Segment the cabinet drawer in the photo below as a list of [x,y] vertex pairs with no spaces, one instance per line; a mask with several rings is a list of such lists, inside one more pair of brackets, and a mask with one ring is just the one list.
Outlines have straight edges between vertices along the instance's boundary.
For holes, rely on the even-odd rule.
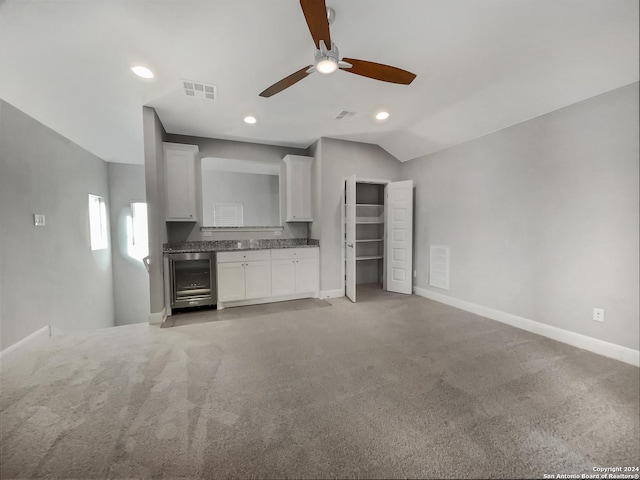
[[271,256],[272,260],[289,260],[301,258],[318,258],[318,248],[289,248],[285,249],[271,249]]
[[246,251],[223,252],[217,252],[217,262],[220,263],[234,262],[249,261],[270,260],[270,250],[244,250]]

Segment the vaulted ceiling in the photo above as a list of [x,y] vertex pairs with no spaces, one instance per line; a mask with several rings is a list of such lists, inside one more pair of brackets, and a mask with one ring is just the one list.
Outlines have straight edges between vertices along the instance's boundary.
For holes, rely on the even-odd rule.
[[[143,164],[142,105],[154,106],[167,131],[173,133],[300,147],[306,147],[322,136],[379,144],[402,162],[458,144],[639,80],[638,1],[630,0],[326,0],[337,14],[330,31],[343,56],[393,65],[418,74],[410,86],[380,82],[339,71],[330,75],[314,74],[269,99],[257,96],[269,85],[313,62],[314,47],[298,0],[117,1],[99,0],[66,1],[6,0],[0,4],[0,97],[107,161]],[[217,86],[216,101],[185,96],[182,78]],[[145,81],[131,74],[130,66],[143,63],[154,71],[155,79]],[[374,114],[383,109],[391,112],[388,121],[375,121]],[[252,114],[259,120],[252,127],[243,123],[245,114]],[[356,114],[337,121],[336,116],[346,110]]]

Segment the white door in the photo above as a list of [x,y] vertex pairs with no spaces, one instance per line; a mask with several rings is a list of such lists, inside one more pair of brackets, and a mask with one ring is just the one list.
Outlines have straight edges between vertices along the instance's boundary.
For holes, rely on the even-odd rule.
[[286,259],[284,260],[272,260],[271,264],[272,270],[272,295],[277,296],[292,295],[296,293],[296,271],[295,260]]
[[319,284],[318,258],[301,258],[296,261],[296,293],[314,293],[318,291]]
[[346,179],[345,204],[345,230],[346,234],[345,257],[346,264],[345,267],[346,278],[345,283],[346,295],[352,302],[356,302],[356,250],[355,246],[356,242],[356,178],[355,175]]
[[387,266],[387,278],[386,287],[388,291],[407,294],[412,294],[412,252],[413,220],[413,181],[408,181],[387,183],[385,199],[385,208],[388,212],[386,218],[386,250],[385,255]]
[[218,302],[230,302],[245,299],[245,276],[244,263],[240,262],[232,262],[230,263],[218,263],[217,268],[217,276]]
[[263,298],[272,296],[271,279],[271,261],[267,260],[268,261],[252,261],[245,263],[245,293],[245,299]]

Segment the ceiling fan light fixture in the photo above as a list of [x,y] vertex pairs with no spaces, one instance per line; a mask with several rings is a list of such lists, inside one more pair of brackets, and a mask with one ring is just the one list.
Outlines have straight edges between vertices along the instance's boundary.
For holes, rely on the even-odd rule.
[[149,79],[153,78],[154,76],[153,72],[149,69],[146,67],[139,65],[131,68],[132,71],[138,76],[142,78]]
[[389,112],[385,111],[379,111],[375,116],[376,120],[383,121],[389,118],[390,115]]
[[338,64],[334,58],[329,57],[325,57],[316,64],[316,68],[319,73],[326,74],[330,74],[334,72],[338,69]]
[[252,125],[256,123],[257,121],[256,117],[255,117],[251,115],[248,115],[244,117],[243,121],[247,124]]

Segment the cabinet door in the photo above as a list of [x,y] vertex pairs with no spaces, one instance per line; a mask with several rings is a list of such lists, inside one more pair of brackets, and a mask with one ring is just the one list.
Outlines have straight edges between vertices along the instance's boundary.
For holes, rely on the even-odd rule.
[[295,260],[273,260],[271,264],[272,266],[272,295],[277,296],[292,295],[296,293],[296,267]]
[[308,293],[317,292],[319,285],[319,277],[318,258],[302,258],[295,261],[296,271],[296,293]]
[[217,266],[217,276],[218,302],[227,302],[245,299],[245,270],[244,263],[240,262],[234,262],[232,263],[219,263]]
[[272,296],[271,279],[271,261],[251,261],[245,263],[245,299],[265,298]]
[[193,152],[176,150],[165,149],[165,174],[166,196],[166,218],[170,221],[196,221],[196,203],[195,180],[195,160]]
[[287,222],[303,221],[307,222],[312,220],[311,187],[311,176],[312,158],[299,156],[289,155],[285,157],[286,171],[287,201]]

